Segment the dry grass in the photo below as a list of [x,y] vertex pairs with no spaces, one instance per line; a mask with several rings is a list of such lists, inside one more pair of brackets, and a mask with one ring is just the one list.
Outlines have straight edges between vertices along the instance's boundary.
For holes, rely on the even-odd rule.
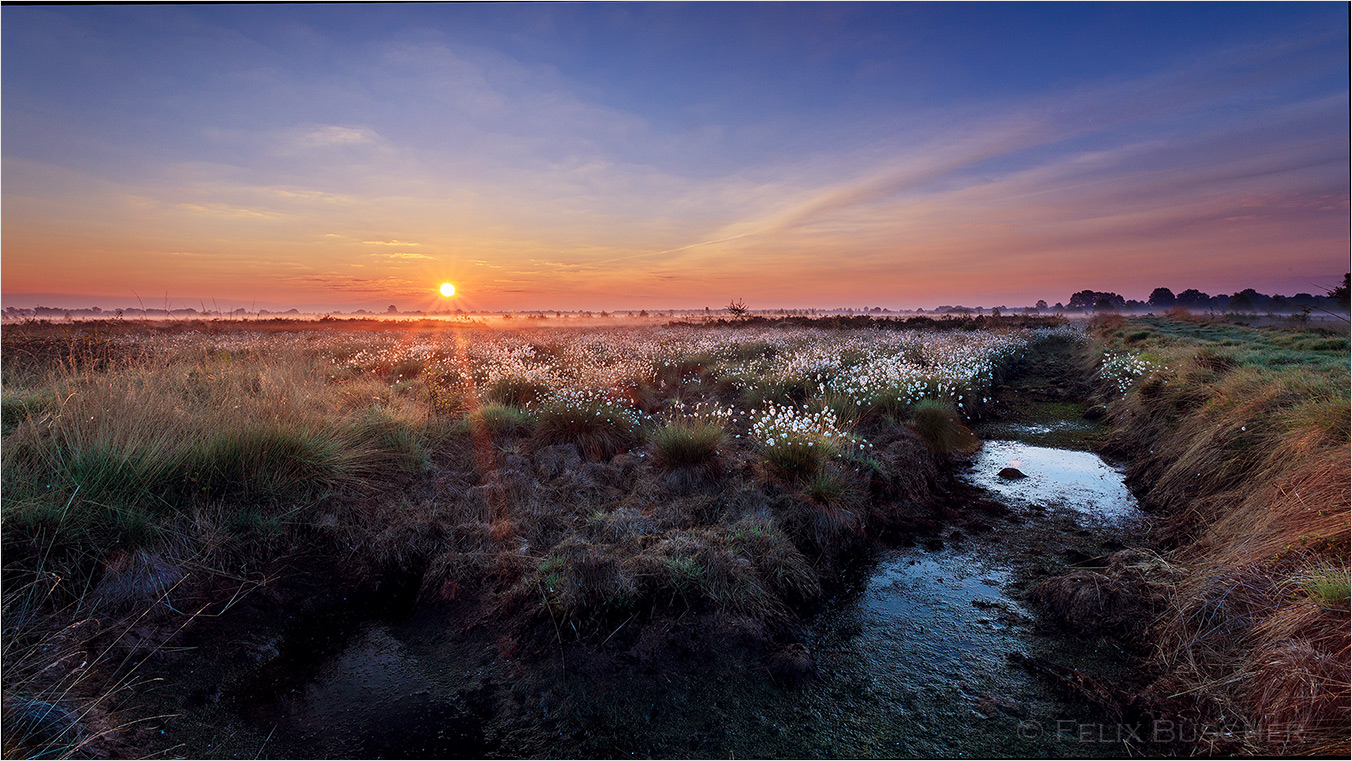
[[[1161,617],[1151,632],[1158,642],[1157,659],[1175,685],[1161,690],[1198,698],[1203,722],[1236,734],[1244,751],[1265,753],[1345,752],[1348,744],[1348,621],[1346,609],[1319,603],[1309,592],[1311,581],[1332,567],[1345,568],[1349,549],[1350,457],[1347,358],[1334,341],[1309,343],[1319,349],[1295,355],[1286,347],[1300,342],[1276,331],[1244,331],[1227,327],[1220,336],[1207,335],[1208,324],[1153,321],[1148,326],[1174,336],[1152,352],[1163,368],[1144,378],[1109,406],[1115,424],[1112,448],[1135,461],[1129,475],[1144,486],[1144,501],[1162,516],[1170,564],[1180,569]],[[1101,324],[1098,332],[1111,344],[1120,326]]]
[[[72,661],[90,639],[56,649],[35,646],[82,619],[115,618],[153,605],[168,585],[177,585],[172,608],[161,606],[146,631],[167,638],[183,623],[183,600],[217,604],[245,579],[291,573],[428,605],[473,599],[486,617],[517,634],[545,630],[549,641],[610,636],[624,622],[661,618],[746,623],[768,641],[817,598],[847,549],[890,527],[905,526],[905,506],[931,498],[939,460],[908,428],[877,418],[860,434],[859,407],[805,379],[840,344],[869,348],[878,364],[903,345],[916,354],[918,338],[853,334],[686,330],[675,357],[667,337],[633,332],[482,335],[438,325],[414,325],[394,336],[389,324],[296,328],[282,322],[257,332],[188,333],[182,324],[140,334],[126,326],[7,326],[4,334],[3,473],[6,740],[49,733],[38,713],[80,712],[121,677],[116,670],[81,678],[91,689],[69,691]],[[764,385],[767,394],[803,402],[774,412],[732,409],[774,361],[790,369]],[[953,348],[989,336],[952,332],[937,338]],[[25,595],[59,577],[50,595]],[[84,738],[106,720],[83,721]],[[961,376],[926,354],[927,365]],[[1005,352],[1017,338],[993,336]],[[887,445],[875,454],[864,435]]]

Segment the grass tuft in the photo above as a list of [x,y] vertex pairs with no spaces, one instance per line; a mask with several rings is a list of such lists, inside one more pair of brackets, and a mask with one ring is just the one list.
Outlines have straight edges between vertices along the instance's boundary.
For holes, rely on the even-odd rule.
[[1348,608],[1352,593],[1350,586],[1349,568],[1345,565],[1329,565],[1312,570],[1308,573],[1301,586],[1306,595],[1325,607],[1340,609]]
[[630,449],[639,442],[640,422],[636,412],[599,392],[584,392],[569,390],[558,390],[543,398],[530,408],[535,418],[535,438],[538,444],[576,443],[588,458],[598,460],[609,459],[619,452]]
[[968,454],[980,447],[980,440],[960,421],[950,405],[937,400],[928,399],[918,402],[913,408],[912,425],[918,435],[933,451],[943,454]]
[[725,440],[726,432],[721,423],[710,419],[679,419],[667,423],[656,429],[650,437],[650,443],[653,448],[655,465],[667,469],[696,467],[704,465],[714,460]]

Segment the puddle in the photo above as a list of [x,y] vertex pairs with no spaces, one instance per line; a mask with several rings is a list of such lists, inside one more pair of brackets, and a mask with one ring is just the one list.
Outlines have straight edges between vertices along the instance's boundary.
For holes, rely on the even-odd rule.
[[973,430],[983,439],[1010,439],[1041,446],[1076,449],[1084,448],[1085,442],[1093,436],[1102,432],[1105,426],[1083,419],[1060,419],[1056,420],[1033,422],[986,422],[978,424]]
[[[1060,508],[1072,511],[1091,521],[1115,524],[1141,520],[1142,514],[1133,496],[1123,482],[1123,473],[1092,453],[1035,446],[1017,441],[986,441],[978,455],[969,477],[971,482],[996,494],[1002,502],[1017,509]],[[998,472],[1007,467],[1017,468],[1028,477],[1013,480],[1000,477]]]
[[[1076,637],[1039,628],[1018,593],[1032,558],[1055,557],[1073,541],[1091,550],[1140,514],[1118,471],[1090,453],[1053,449],[1009,441],[989,441],[966,477],[996,494],[1022,516],[1022,521],[930,551],[918,548],[887,550],[856,567],[850,590],[807,624],[803,639],[816,659],[818,677],[803,688],[784,688],[759,667],[729,658],[692,673],[642,673],[644,669],[620,667],[603,679],[587,678],[543,662],[525,671],[479,639],[456,636],[429,610],[398,622],[374,621],[350,628],[318,658],[285,655],[223,702],[217,714],[185,717],[211,729],[214,744],[189,740],[175,752],[195,756],[254,755],[265,743],[267,756],[314,757],[727,757],[1117,757],[1130,753],[1110,719],[1017,664],[1020,656],[1044,659],[1111,682],[1129,678],[1135,664],[1110,641]],[[1008,482],[995,474],[1011,464],[1030,477]],[[1066,514],[1091,530],[1066,537]],[[293,652],[316,652],[305,639]]]

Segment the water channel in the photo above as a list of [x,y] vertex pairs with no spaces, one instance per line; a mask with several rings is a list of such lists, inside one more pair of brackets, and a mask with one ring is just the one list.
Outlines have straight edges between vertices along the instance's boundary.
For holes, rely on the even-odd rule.
[[[1071,560],[1089,558],[1131,544],[1142,530],[1143,518],[1117,469],[1090,453],[1008,440],[987,440],[963,477],[1009,506],[1014,515],[985,533],[946,536],[941,546],[884,549],[855,568],[847,589],[808,623],[803,641],[816,660],[817,677],[803,686],[785,687],[763,670],[735,664],[683,675],[623,674],[597,682],[539,667],[529,674],[486,641],[456,636],[433,612],[417,612],[406,620],[332,621],[278,641],[278,656],[247,678],[235,681],[218,702],[188,711],[194,738],[171,752],[195,756],[354,757],[671,757],[1120,756],[1127,752],[1104,713],[1027,668],[1025,659],[1039,659],[1113,682],[1131,678],[1132,659],[1111,639],[1083,638],[1042,625],[1022,595],[1028,584]],[[1012,465],[1028,475],[1015,481],[996,475]]]

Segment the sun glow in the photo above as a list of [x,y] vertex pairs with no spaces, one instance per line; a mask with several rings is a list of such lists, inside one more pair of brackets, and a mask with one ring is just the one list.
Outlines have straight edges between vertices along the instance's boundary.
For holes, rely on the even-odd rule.
[[448,298],[453,297],[456,292],[456,287],[451,282],[444,282],[440,285],[439,290],[441,296]]

